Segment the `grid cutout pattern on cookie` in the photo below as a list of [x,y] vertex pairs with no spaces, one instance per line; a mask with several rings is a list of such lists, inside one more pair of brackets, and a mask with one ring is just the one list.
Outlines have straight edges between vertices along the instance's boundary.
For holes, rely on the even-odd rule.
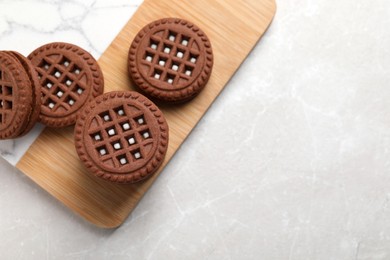
[[139,160],[145,159],[147,155],[144,149],[146,145],[153,143],[153,138],[150,130],[145,118],[144,114],[140,111],[137,113],[126,111],[126,106],[120,106],[114,109],[110,109],[95,116],[94,118],[98,124],[98,127],[93,129],[89,129],[88,132],[95,149],[100,159],[104,163],[108,163],[112,162],[116,168],[128,165]]
[[87,87],[80,79],[84,76],[85,72],[69,59],[68,59],[63,55],[58,55],[55,60],[47,56],[44,57],[37,68],[38,74],[42,87],[43,99],[42,104],[54,112],[61,107],[67,111],[72,110],[72,108],[81,97]]
[[5,71],[0,70],[0,124],[7,124],[8,116],[12,113],[13,105],[13,91],[12,82],[10,82],[7,78]]
[[165,82],[171,85],[176,85],[180,82],[187,82],[191,80],[193,74],[200,55],[199,51],[194,46],[196,43],[195,39],[181,33],[176,32],[171,29],[165,29],[160,37],[159,34],[155,34],[150,37],[150,41],[145,51],[142,61],[143,64],[149,66],[148,77]]

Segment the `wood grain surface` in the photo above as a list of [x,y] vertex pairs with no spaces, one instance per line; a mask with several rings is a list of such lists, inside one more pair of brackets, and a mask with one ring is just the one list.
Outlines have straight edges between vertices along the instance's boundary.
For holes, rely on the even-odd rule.
[[111,228],[121,225],[159,175],[160,173],[169,174],[163,171],[164,167],[174,154],[241,64],[269,26],[276,11],[276,6],[274,0],[195,0],[145,0],[136,13],[101,57],[99,63],[104,73],[105,81],[105,92],[116,90],[135,90],[127,74],[127,56],[129,47],[134,37],[140,29],[153,20],[168,17],[174,17],[183,18],[196,24],[206,32],[212,44],[214,53],[214,69],[208,85],[200,95],[186,105],[161,107],[170,127],[170,141],[167,155],[162,167],[153,177],[142,183],[134,185],[121,185],[105,182],[88,174],[78,158],[74,146],[72,127],[56,130],[46,128],[17,165],[18,168],[44,189],[74,211],[92,223],[100,227]]

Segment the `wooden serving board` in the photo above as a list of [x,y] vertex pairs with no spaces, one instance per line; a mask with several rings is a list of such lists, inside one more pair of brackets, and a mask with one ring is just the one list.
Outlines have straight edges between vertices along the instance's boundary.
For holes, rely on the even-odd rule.
[[105,91],[120,90],[136,90],[129,79],[127,71],[127,56],[129,47],[136,33],[151,21],[166,17],[177,17],[192,21],[205,31],[212,43],[215,61],[212,76],[207,86],[199,96],[185,105],[161,107],[170,127],[170,142],[166,158],[160,170],[151,178],[144,182],[133,185],[121,185],[105,182],[88,174],[79,160],[74,147],[73,136],[73,127],[59,130],[45,129],[16,166],[39,185],[71,209],[92,223],[100,227],[111,228],[121,225],[159,175],[165,166],[244,60],[271,23],[276,10],[276,6],[274,0],[157,0],[145,0],[136,13],[101,57],[99,63],[104,73],[105,81]]

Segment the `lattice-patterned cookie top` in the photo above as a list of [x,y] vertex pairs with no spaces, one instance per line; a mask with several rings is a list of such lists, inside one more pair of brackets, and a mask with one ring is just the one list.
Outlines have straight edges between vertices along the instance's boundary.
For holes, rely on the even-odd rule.
[[87,103],[95,97],[103,93],[103,76],[95,59],[89,53],[77,46],[66,43],[53,43],[42,46],[29,55],[29,58],[36,67],[42,87],[42,108],[40,120],[45,124],[54,127],[60,127],[70,125],[75,123],[77,112]]
[[148,25],[139,32],[132,44],[129,51],[129,71],[130,75],[137,85],[149,95],[162,100],[176,102],[188,100],[197,94],[203,89],[210,77],[213,64],[213,56],[210,42],[206,35],[196,26],[186,21],[179,19],[170,18],[156,21]]
[[2,51],[0,53],[0,139],[5,139],[18,137],[23,131],[25,126],[28,124],[32,105],[32,89],[28,74],[24,70],[23,66],[14,58],[6,52]]
[[76,138],[76,148],[82,160],[91,172],[105,179],[117,182],[126,183],[130,183],[138,181],[153,173],[161,164],[166,152],[168,139],[168,128],[165,120],[162,114],[153,103],[138,93],[132,92],[110,92],[99,97],[88,106],[82,113],[76,124],[75,134]]

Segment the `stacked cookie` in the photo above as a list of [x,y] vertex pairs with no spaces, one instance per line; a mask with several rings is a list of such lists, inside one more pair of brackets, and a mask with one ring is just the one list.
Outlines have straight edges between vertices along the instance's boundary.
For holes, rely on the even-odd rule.
[[20,137],[28,133],[35,124],[39,116],[41,103],[40,88],[37,74],[30,61],[17,52],[5,51],[1,51],[0,54],[0,139],[8,139]]
[[[0,51],[0,139],[16,138],[27,134],[37,122],[53,128],[67,127],[75,124],[75,148],[81,160],[90,173],[105,180],[118,183],[134,183],[145,179],[157,171],[164,159],[167,151],[169,138],[168,125],[162,113],[154,103],[141,94],[131,91],[116,91],[103,94],[104,82],[102,73],[97,62],[88,52],[77,46],[67,43],[49,43],[35,50],[27,58],[17,52],[7,51]],[[181,103],[193,99],[206,85],[210,77],[213,65],[213,56],[210,42],[206,35],[197,26],[184,20],[171,18],[155,21],[146,26],[138,33],[130,47],[128,58],[128,69],[130,77],[144,94],[156,101],[170,103]]]

